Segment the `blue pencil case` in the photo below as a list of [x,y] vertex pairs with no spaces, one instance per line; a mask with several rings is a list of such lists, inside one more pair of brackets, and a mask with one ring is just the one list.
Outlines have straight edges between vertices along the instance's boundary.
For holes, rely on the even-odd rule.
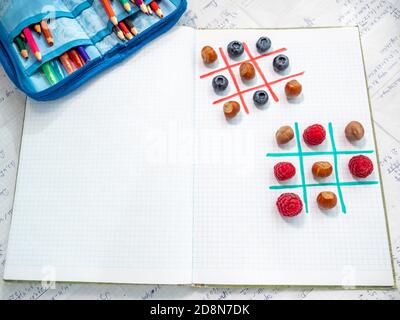
[[104,70],[120,62],[160,35],[174,26],[187,8],[187,0],[33,0],[0,0],[0,62],[8,75],[18,88],[34,99],[39,101],[54,100],[68,94]]

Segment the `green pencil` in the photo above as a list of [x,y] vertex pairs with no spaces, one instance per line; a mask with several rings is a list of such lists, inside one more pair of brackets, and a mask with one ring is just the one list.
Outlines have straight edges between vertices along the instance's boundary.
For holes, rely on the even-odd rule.
[[51,62],[47,62],[43,64],[41,68],[47,79],[51,85],[55,85],[58,81],[58,78],[53,68],[50,63]]
[[26,59],[29,57],[29,53],[25,43],[23,39],[19,36],[17,36],[14,40],[22,57]]
[[129,2],[129,0],[120,0],[121,5],[122,5],[127,12],[131,12],[131,6]]

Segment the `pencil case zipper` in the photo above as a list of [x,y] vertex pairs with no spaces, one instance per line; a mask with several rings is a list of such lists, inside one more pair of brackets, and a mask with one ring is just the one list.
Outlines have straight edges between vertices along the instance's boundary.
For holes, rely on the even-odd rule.
[[[156,23],[148,29],[144,31],[132,40],[124,44],[120,44],[106,54],[92,61],[63,80],[49,88],[41,92],[36,93],[32,92],[27,92],[29,96],[36,100],[45,101],[54,100],[71,92],[93,77],[112,66],[122,61],[129,56],[137,52],[143,46],[167,31],[174,26],[185,11],[187,7],[187,1],[182,1],[175,11],[165,18]],[[7,74],[10,78],[21,90],[26,92],[23,87],[22,82],[18,79],[17,72],[11,58],[8,53],[1,40],[0,43],[0,60]],[[110,63],[106,62],[110,59]],[[129,51],[126,53],[123,51]]]

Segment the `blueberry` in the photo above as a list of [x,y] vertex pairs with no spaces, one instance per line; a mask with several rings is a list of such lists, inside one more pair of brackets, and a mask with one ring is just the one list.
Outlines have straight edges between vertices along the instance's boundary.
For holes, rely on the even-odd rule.
[[240,56],[243,54],[244,50],[244,48],[242,42],[238,41],[233,41],[228,44],[227,51],[229,55],[231,58],[235,58]]
[[219,75],[213,78],[212,85],[215,91],[223,91],[227,88],[229,83],[228,79],[224,76],[223,75]]
[[271,45],[271,40],[267,37],[262,37],[257,41],[256,46],[259,53],[264,53],[268,51],[270,49]]
[[274,70],[277,72],[279,72],[283,71],[289,67],[289,59],[286,55],[280,54],[274,58],[273,63]]
[[264,105],[268,102],[269,98],[268,93],[265,91],[263,90],[259,90],[254,93],[253,99],[256,105]]

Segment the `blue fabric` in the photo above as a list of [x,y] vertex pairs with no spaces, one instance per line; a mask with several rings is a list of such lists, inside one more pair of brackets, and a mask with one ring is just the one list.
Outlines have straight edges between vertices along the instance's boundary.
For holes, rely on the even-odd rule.
[[[89,0],[20,0],[16,1],[6,0],[0,0],[0,62],[8,75],[18,88],[34,99],[43,101],[57,99],[68,94],[101,72],[122,61],[128,56],[133,54],[149,42],[167,31],[175,25],[186,9],[187,5],[187,0],[162,0],[159,4],[166,16],[162,19],[138,13],[139,9],[135,6],[130,14],[121,9],[116,11],[120,21],[129,16],[134,17],[136,25],[140,32],[133,40],[123,43],[113,34],[112,26],[109,22],[99,1]],[[47,10],[49,3],[54,6],[57,17],[58,27],[54,29],[56,40],[56,45],[52,47],[40,46],[43,56],[43,62],[31,60],[25,61],[21,58],[12,41],[14,34],[18,35],[24,27],[38,22],[49,14]],[[44,63],[79,45],[84,45],[92,60],[84,66],[50,88],[40,73],[40,66]],[[30,14],[17,14],[22,7]],[[38,42],[45,41],[35,36]],[[14,14],[14,19],[10,18]]]

